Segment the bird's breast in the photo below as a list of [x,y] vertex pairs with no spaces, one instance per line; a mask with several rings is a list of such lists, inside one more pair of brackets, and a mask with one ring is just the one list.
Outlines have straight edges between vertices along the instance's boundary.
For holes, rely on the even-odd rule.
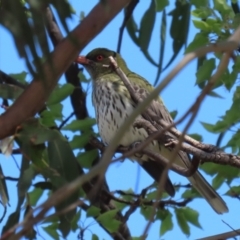
[[[102,139],[105,144],[109,144],[113,138],[120,127],[126,120],[133,111],[135,109],[134,104],[131,98],[130,99],[126,93],[125,95],[125,90],[119,88],[120,91],[115,91],[116,87],[109,83],[105,83],[107,84],[102,84],[98,86],[94,86],[93,97],[93,103],[95,108],[96,118],[99,130],[99,133]],[[137,129],[132,126],[127,129],[126,128],[124,136],[120,142],[120,144],[124,146],[128,146],[136,141],[140,141],[144,140],[147,136],[147,132],[143,129]],[[126,86],[120,86],[123,88]]]

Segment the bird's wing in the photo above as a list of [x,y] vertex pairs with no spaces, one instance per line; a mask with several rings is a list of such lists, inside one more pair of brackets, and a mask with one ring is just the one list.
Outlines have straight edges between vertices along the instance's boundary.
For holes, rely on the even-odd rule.
[[[131,83],[134,90],[140,99],[143,100],[154,90],[153,86],[140,76],[134,73],[129,73],[127,77],[128,77]],[[166,108],[163,102],[160,97],[155,98],[149,106],[149,107],[156,115],[166,121],[167,123],[172,124],[173,122],[172,118],[170,114]]]
[[[154,89],[153,86],[140,76],[134,73],[129,73],[127,76],[129,79],[134,90],[142,102]],[[167,123],[172,124],[173,120],[171,116],[160,97],[157,97],[157,98],[153,100],[149,106],[149,107],[158,117],[162,119]],[[184,167],[190,167],[190,157],[184,152],[179,150],[178,154],[179,158],[177,162],[175,162]],[[176,138],[175,136],[168,132],[165,134],[169,136],[172,138]],[[161,129],[161,126],[158,126],[158,129]],[[150,120],[152,119],[147,119]]]

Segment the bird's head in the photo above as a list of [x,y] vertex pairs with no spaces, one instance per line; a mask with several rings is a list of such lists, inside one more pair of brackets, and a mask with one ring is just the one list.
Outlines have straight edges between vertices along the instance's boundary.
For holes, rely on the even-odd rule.
[[126,64],[122,57],[117,53],[108,49],[104,48],[97,48],[88,53],[86,56],[79,56],[76,61],[76,62],[82,64],[86,69],[92,78],[94,80],[101,76],[111,73],[115,73],[114,69],[109,58],[111,56],[114,58],[120,68],[126,73],[130,72],[130,70],[128,69]]

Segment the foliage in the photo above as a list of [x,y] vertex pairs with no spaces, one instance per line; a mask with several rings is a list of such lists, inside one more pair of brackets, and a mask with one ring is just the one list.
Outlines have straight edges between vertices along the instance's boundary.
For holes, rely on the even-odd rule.
[[[98,136],[91,130],[95,123],[95,119],[90,118],[86,115],[84,119],[66,119],[63,115],[63,108],[67,106],[66,99],[73,95],[77,87],[69,83],[57,85],[40,113],[20,125],[14,136],[14,140],[17,144],[18,153],[22,154],[20,173],[16,189],[18,201],[15,211],[8,216],[7,222],[2,229],[2,233],[6,232],[13,226],[23,220],[23,216],[39,205],[40,199],[45,199],[66,184],[71,182],[93,166],[100,153],[96,148],[89,148],[89,141],[92,135]],[[162,72],[169,68],[183,48],[186,53],[194,51],[199,47],[210,44],[215,44],[228,38],[239,25],[240,15],[238,3],[221,0],[208,1],[204,0],[176,0],[174,6],[169,7],[171,1],[163,0],[149,0],[149,5],[142,16],[141,21],[137,22],[133,13],[127,20],[126,29],[131,39],[142,52],[144,56],[157,70],[155,84],[158,83]],[[6,28],[13,36],[19,55],[25,59],[29,71],[33,76],[42,74],[41,63],[50,53],[50,40],[46,30],[47,19],[42,10],[49,6],[53,8],[64,30],[69,33],[67,22],[75,11],[68,1],[64,0],[33,1],[27,0],[0,0],[0,24]],[[100,206],[92,204],[86,197],[87,193],[84,187],[70,196],[64,202],[54,207],[56,212],[61,211],[79,199],[90,204],[84,207],[80,205],[66,213],[48,218],[41,225],[41,229],[54,239],[66,238],[72,232],[79,232],[80,227],[79,223],[82,219],[81,208],[86,212],[86,218],[93,218],[106,230],[111,233],[117,233],[122,223],[116,216],[120,213],[134,213],[132,206],[137,203],[141,214],[147,221],[152,218],[153,204],[157,198],[157,186],[153,185],[142,194],[136,193],[132,190],[122,190],[114,200],[114,209],[103,212]],[[217,82],[209,95],[217,98],[222,97],[216,91],[222,86],[228,91],[233,93],[232,104],[218,121],[213,123],[201,122],[205,129],[219,137],[218,146],[235,154],[240,154],[240,133],[238,128],[240,121],[240,88],[236,86],[240,62],[240,58],[235,55],[235,60],[226,70],[222,76]],[[186,206],[166,204],[159,207],[154,216],[155,224],[159,224],[159,235],[162,236],[178,227],[186,236],[190,236],[192,226],[201,228],[198,211]],[[200,166],[201,170],[212,177],[213,187],[217,189],[226,182],[230,188],[225,194],[232,197],[239,197],[240,192],[239,187],[234,181],[239,177],[239,170],[230,166],[222,166],[210,163]],[[195,83],[201,90],[207,85],[223,54],[218,53],[198,59]],[[25,91],[19,86],[3,81],[0,74],[0,97],[11,104]],[[159,31],[159,56],[158,60],[154,59],[149,50],[153,32],[156,27],[159,15],[161,19]],[[0,178],[0,191],[1,203],[6,207],[9,200],[5,179]],[[180,190],[182,200],[199,198],[199,194],[194,189]],[[17,81],[28,85],[26,71],[16,74],[8,74]],[[188,43],[189,27],[192,22],[197,32],[192,40]],[[36,239],[38,234],[35,227],[25,236],[29,239]],[[172,57],[165,50],[166,42],[172,40]],[[232,131],[225,147],[221,142],[222,136]],[[81,71],[77,73],[84,84],[89,83],[87,78]],[[198,133],[194,133],[190,136],[201,140],[205,138]],[[169,196],[164,192],[162,199],[169,200]],[[102,239],[93,232],[92,239]],[[0,175],[4,177],[4,169],[0,167]],[[167,58],[167,63],[163,66],[163,58]],[[85,97],[85,92],[80,95]]]

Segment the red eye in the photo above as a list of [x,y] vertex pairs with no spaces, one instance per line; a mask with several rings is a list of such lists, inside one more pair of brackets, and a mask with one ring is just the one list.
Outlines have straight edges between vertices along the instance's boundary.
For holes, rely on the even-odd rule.
[[103,60],[103,56],[102,55],[98,55],[96,58],[97,61],[102,61]]

